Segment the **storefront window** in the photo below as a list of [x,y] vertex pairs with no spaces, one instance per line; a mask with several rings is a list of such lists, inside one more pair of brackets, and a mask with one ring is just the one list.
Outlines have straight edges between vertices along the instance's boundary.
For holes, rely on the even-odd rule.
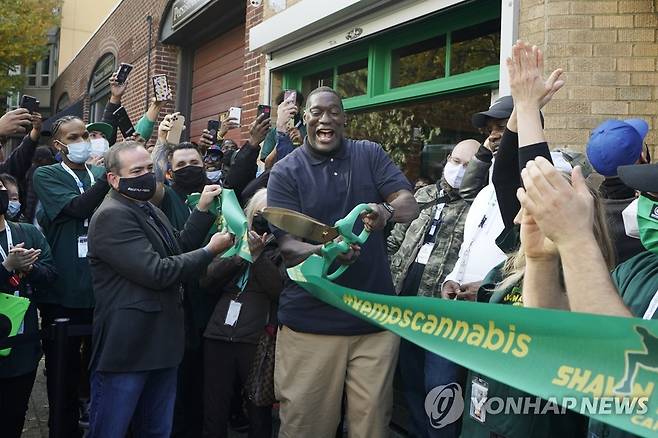
[[365,95],[367,91],[368,69],[368,58],[342,65],[337,68],[337,78],[336,91],[345,98]]
[[323,86],[333,87],[333,79],[334,73],[333,68],[327,70],[316,73],[303,77],[302,82],[302,92],[306,97],[313,90],[318,87]]
[[391,86],[393,88],[423,82],[444,77],[445,73],[446,45],[446,39],[444,35],[439,36],[396,49],[392,51]]
[[452,32],[450,75],[454,75],[480,69],[487,66],[497,64],[500,56],[500,20],[493,20],[456,31]]
[[116,67],[116,60],[113,54],[106,54],[97,64],[92,75],[89,92],[90,102],[90,122],[101,121],[105,106],[109,100],[110,92],[109,80]]
[[424,101],[420,103],[407,102],[376,109],[348,113],[348,124],[346,136],[356,139],[366,139],[380,143],[393,159],[403,170],[412,183],[420,177],[435,181],[440,174],[442,161],[457,142],[471,138],[481,141],[485,138],[471,123],[471,115],[476,112],[487,110],[491,101],[491,92],[487,90],[474,93],[443,96]]

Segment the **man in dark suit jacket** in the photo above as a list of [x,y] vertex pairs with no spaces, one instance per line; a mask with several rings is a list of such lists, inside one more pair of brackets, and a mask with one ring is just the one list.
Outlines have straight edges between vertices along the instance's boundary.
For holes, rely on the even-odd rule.
[[205,186],[199,203],[180,233],[175,231],[164,214],[148,202],[156,188],[151,157],[140,143],[125,142],[112,146],[105,159],[108,181],[113,189],[92,217],[89,230],[89,259],[96,302],[92,335],[90,437],[124,437],[130,423],[136,436],[170,437],[175,394],[177,367],[183,355],[184,343],[183,310],[181,304],[181,281],[200,274],[215,256],[232,245],[232,235],[216,233],[205,247],[201,246],[214,219],[207,207],[221,191],[221,186]]

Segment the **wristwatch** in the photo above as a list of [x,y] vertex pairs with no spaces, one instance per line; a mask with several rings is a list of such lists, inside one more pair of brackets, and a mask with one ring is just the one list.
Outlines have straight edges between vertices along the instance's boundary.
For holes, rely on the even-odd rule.
[[391,222],[394,216],[395,212],[395,208],[390,204],[386,202],[385,202],[381,204],[384,208],[390,215],[388,219],[387,218],[387,223]]

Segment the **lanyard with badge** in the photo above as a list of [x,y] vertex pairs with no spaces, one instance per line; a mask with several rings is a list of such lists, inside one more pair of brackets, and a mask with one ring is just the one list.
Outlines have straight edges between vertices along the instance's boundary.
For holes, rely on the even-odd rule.
[[[8,253],[13,247],[13,240],[11,230],[8,224],[6,223],[5,227],[7,243],[7,253],[4,249],[0,244],[0,256],[3,262],[7,259]],[[17,288],[20,283],[20,277],[14,272],[12,272],[9,279],[9,284],[13,287]],[[24,330],[24,321],[22,321],[18,333],[19,334],[23,334]],[[15,296],[20,296],[20,290],[15,290],[13,294]]]
[[[437,234],[442,222],[442,212],[447,202],[441,202],[437,204],[435,212],[428,231],[425,236],[424,242],[419,251],[415,260],[418,263],[425,265],[427,264],[435,244],[436,234]],[[441,190],[439,194],[439,200],[445,200],[444,190]]]
[[[78,258],[86,258],[88,250],[87,235],[77,237]],[[80,194],[85,194],[84,186],[82,182],[77,175],[73,172],[71,168],[63,162],[60,163],[64,170],[72,176],[77,186]],[[85,169],[87,172],[90,179],[90,185],[94,185],[95,179],[90,169],[85,165]],[[85,219],[84,223],[84,227],[88,229],[89,223],[89,219]]]
[[224,325],[235,326],[239,316],[242,304],[242,303],[238,301],[241,295],[244,291],[248,282],[249,278],[250,270],[251,266],[249,263],[246,268],[238,280],[237,285],[240,291],[234,299],[230,300],[229,308],[225,320]]
[[497,209],[497,199],[495,191],[492,191],[488,203],[487,208],[471,239],[462,256],[459,258],[461,262],[458,269],[457,277],[458,277],[457,281],[461,284],[465,276],[467,266],[469,261],[471,250],[481,233],[485,229],[485,225],[488,225],[488,219],[495,214],[495,209]]

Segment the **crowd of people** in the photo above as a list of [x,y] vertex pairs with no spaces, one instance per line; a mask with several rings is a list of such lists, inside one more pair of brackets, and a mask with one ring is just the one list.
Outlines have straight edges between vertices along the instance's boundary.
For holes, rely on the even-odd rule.
[[[111,96],[101,122],[87,124],[72,115],[54,121],[48,145],[41,146],[41,115],[19,108],[0,117],[0,137],[26,134],[21,144],[0,165],[0,292],[30,299],[21,333],[47,332],[57,318],[92,327],[92,336],[72,336],[62,352],[48,335],[13,347],[9,356],[0,356],[0,423],[5,437],[20,437],[40,359],[45,358],[51,429],[56,411],[60,429],[66,437],[227,437],[229,427],[245,426],[250,438],[268,438],[274,434],[273,407],[278,405],[278,436],[288,438],[348,436],[367,438],[388,436],[393,407],[393,380],[398,368],[412,437],[619,437],[631,435],[573,412],[517,415],[506,413],[479,418],[467,407],[474,385],[488,388],[488,397],[526,396],[524,392],[463,367],[317,299],[287,277],[286,269],[322,252],[322,244],[301,239],[267,223],[262,211],[267,207],[287,208],[332,225],[363,202],[371,208],[356,228],[372,232],[364,245],[352,245],[336,262],[350,267],[336,282],[353,289],[381,294],[472,301],[649,319],[655,319],[658,300],[658,171],[644,142],[650,126],[642,119],[608,120],[593,130],[584,152],[547,146],[541,110],[566,83],[561,68],[544,77],[543,56],[540,49],[517,41],[507,62],[512,95],[499,97],[489,108],[472,115],[472,122],[487,138],[458,141],[443,163],[441,178],[416,190],[378,143],[345,138],[346,116],[339,93],[328,87],[276,98],[276,121],[261,113],[249,127],[249,140],[241,145],[224,138],[240,121],[225,118],[216,136],[206,129],[196,143],[166,141],[178,113],[164,115],[157,128],[157,141],[150,143],[163,104],[154,100],[135,128],[135,135],[118,143],[116,112],[129,83],[110,79]],[[247,219],[251,263],[238,255],[222,257],[237,237],[219,228],[216,205],[224,189],[233,189]],[[465,408],[461,419],[439,429],[425,409],[427,395],[436,387],[453,383],[464,389]],[[67,357],[63,382],[51,372],[61,353]]]

